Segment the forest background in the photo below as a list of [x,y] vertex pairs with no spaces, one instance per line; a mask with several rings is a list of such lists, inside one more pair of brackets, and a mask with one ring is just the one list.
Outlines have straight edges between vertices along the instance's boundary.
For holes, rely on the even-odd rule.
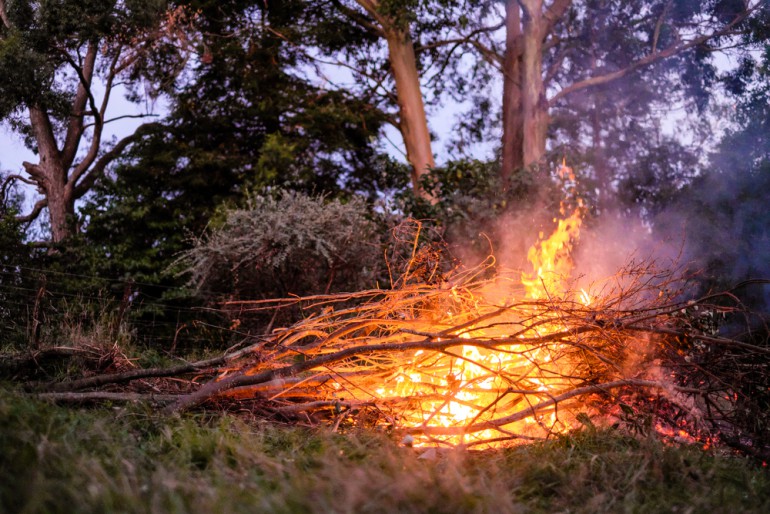
[[[349,223],[319,222],[311,229],[298,210],[297,193],[340,202],[375,225],[371,242],[361,236],[345,241],[367,256],[387,239],[388,229],[406,216],[433,220],[437,234],[468,261],[489,251],[483,231],[503,260],[521,266],[526,247],[549,226],[563,196],[554,173],[563,158],[576,171],[578,194],[588,208],[588,225],[623,227],[623,245],[611,230],[612,247],[624,254],[640,244],[633,232],[684,247],[683,262],[702,270],[705,289],[764,275],[768,243],[765,203],[768,175],[768,5],[761,1],[552,1],[491,2],[485,1],[155,2],[1,2],[0,107],[6,133],[25,143],[35,157],[3,172],[4,326],[24,334],[32,324],[30,310],[45,275],[47,303],[77,294],[121,303],[134,322],[154,324],[140,336],[159,348],[193,333],[194,307],[223,296],[259,297],[350,289],[382,279],[380,258],[348,259],[339,254]],[[248,267],[242,254],[226,256],[226,274],[193,284],[179,256],[227,225],[228,212],[271,207],[265,197],[277,197],[282,230],[264,226]],[[137,127],[120,138],[110,137],[112,124],[134,118]],[[162,105],[159,116],[126,108],[120,94],[138,105]],[[296,275],[300,254],[313,256],[313,272]],[[253,266],[267,257],[272,266]]]
[[[770,252],[770,6],[766,0],[258,0],[181,0],[0,0],[0,379],[0,414],[9,424],[0,433],[0,509],[56,512],[66,503],[82,510],[194,510],[201,505],[305,510],[375,507],[419,511],[451,504],[513,512],[519,504],[548,511],[584,505],[587,511],[692,507],[764,512],[768,506],[763,466],[770,458],[770,375],[767,371]],[[66,411],[31,398],[35,387],[145,367],[180,365],[253,342],[306,315],[292,306],[243,317],[221,306],[231,302],[387,288],[398,282],[399,262],[419,263],[409,276],[435,286],[451,271],[474,266],[493,253],[499,268],[527,271],[527,248],[552,229],[567,209],[579,209],[584,224],[573,254],[576,277],[609,274],[635,258],[680,270],[691,298],[724,290],[738,313],[713,330],[739,344],[713,352],[707,372],[736,391],[735,431],[724,430],[723,447],[753,458],[759,469],[694,448],[678,453],[636,433],[605,436],[587,421],[584,434],[489,457],[427,463],[371,432],[345,439],[260,425],[236,417],[162,418],[137,407]],[[648,431],[641,418],[629,415],[629,425]],[[420,219],[419,238],[404,228]]]

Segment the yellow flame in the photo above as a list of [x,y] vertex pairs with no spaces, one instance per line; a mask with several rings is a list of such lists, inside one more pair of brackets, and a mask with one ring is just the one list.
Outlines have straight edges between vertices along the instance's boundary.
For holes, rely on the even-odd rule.
[[[402,425],[414,427],[463,427],[494,417],[498,412],[505,413],[526,407],[507,405],[511,401],[506,396],[509,385],[500,375],[500,370],[522,377],[517,383],[547,399],[555,388],[564,387],[565,373],[557,372],[563,364],[552,358],[549,349],[512,344],[494,350],[468,345],[442,353],[417,350],[412,354],[410,368],[396,375],[388,385],[377,389],[377,394],[382,397],[410,396],[420,398],[419,404],[402,413]],[[522,274],[521,281],[525,288],[527,297],[533,300],[541,300],[566,295],[572,266],[570,253],[579,235],[582,221],[582,204],[578,201],[578,207],[562,219],[557,219],[555,229],[546,239],[541,232],[538,241],[529,249],[528,260],[532,267],[532,273]],[[528,417],[506,428],[522,434],[541,432],[558,432],[570,429],[554,410],[538,418]],[[492,439],[501,435],[493,430],[484,430],[470,434],[446,436],[440,440],[453,444]],[[494,325],[481,328],[465,326],[455,337],[470,339],[481,337],[507,337],[506,333],[495,333]],[[565,180],[575,180],[572,170],[563,162],[558,174]],[[460,322],[463,312],[445,311],[449,323]],[[558,331],[563,327],[546,325],[537,327],[540,335]],[[591,295],[584,290],[577,294],[577,299],[586,305],[591,303]],[[414,444],[433,444],[435,440],[417,436]],[[452,288],[452,296],[457,298],[457,292]]]
[[570,256],[573,245],[579,234],[582,221],[582,213],[578,207],[568,218],[557,220],[557,226],[553,233],[546,239],[538,242],[529,249],[527,257],[535,272],[523,274],[522,283],[526,288],[527,296],[533,299],[543,299],[563,293],[566,289],[566,282],[572,270],[572,262]]

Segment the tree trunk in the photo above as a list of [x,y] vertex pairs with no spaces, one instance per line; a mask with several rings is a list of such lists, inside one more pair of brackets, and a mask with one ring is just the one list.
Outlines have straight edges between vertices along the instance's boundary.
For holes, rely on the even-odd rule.
[[428,126],[413,43],[408,26],[402,26],[387,15],[380,12],[380,0],[354,0],[376,21],[377,26],[372,25],[366,20],[362,20],[358,14],[341,6],[342,12],[367,29],[371,33],[388,41],[389,61],[395,83],[399,114],[398,128],[404,141],[408,161],[412,167],[411,178],[413,189],[416,195],[432,202],[436,200],[420,187],[421,177],[435,166]]
[[42,189],[47,202],[50,220],[50,229],[53,242],[60,242],[74,233],[74,199],[67,185],[68,174],[54,135],[50,118],[41,108],[34,106],[29,109],[30,120],[40,156],[39,164],[26,167]]
[[542,0],[519,0],[524,10],[523,23],[522,93],[523,135],[523,162],[526,167],[541,163],[545,154],[547,129],[549,121],[548,108],[542,71],[543,40],[545,36],[546,24],[542,14]]
[[423,100],[412,40],[408,32],[392,27],[386,27],[385,31],[389,52],[389,59],[396,86],[396,91],[399,108],[399,126],[405,145],[408,160],[412,167],[412,172],[411,176],[413,188],[417,195],[430,200],[431,196],[420,187],[420,178],[435,166],[431,146],[431,142]]
[[65,182],[59,179],[64,176],[65,171],[61,170],[51,169],[50,174],[53,179],[50,184],[45,188],[45,195],[48,201],[48,208],[50,220],[52,241],[56,243],[60,242],[75,233],[75,216],[74,203],[71,194],[67,194]]
[[502,114],[503,122],[502,159],[500,176],[505,189],[514,170],[518,169],[523,167],[523,116],[521,101],[521,49],[519,45],[521,41],[521,23],[520,10],[517,0],[507,0],[506,5],[506,41],[503,66],[503,110]]

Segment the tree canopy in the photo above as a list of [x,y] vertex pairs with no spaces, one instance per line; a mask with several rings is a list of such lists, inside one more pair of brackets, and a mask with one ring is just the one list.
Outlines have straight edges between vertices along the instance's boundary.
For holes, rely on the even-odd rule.
[[[769,88],[767,78],[770,7],[761,0],[668,1],[544,0],[345,0],[258,2],[247,0],[123,0],[100,2],[1,0],[0,11],[0,115],[6,127],[17,132],[38,159],[3,174],[5,237],[31,238],[23,229],[45,212],[48,230],[32,255],[67,255],[73,245],[106,273],[176,287],[183,282],[171,263],[197,237],[222,225],[232,209],[241,209],[250,197],[283,189],[347,202],[359,196],[367,200],[373,219],[384,212],[435,218],[448,238],[464,239],[516,211],[542,211],[528,218],[535,234],[558,207],[551,172],[564,157],[576,171],[580,192],[597,218],[621,213],[644,217],[649,224],[700,183],[720,182],[727,169],[746,169],[748,189],[768,161]],[[111,142],[106,135],[116,94],[136,103],[162,100],[167,107],[155,120],[139,120],[133,133]],[[25,202],[14,201],[12,184],[28,185]]]

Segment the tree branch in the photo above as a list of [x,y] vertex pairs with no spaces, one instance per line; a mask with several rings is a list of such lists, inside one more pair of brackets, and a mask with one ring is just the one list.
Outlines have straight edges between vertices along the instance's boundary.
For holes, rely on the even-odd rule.
[[492,26],[478,28],[463,36],[455,38],[442,40],[422,45],[415,46],[415,52],[418,53],[424,50],[459,43],[473,43],[472,39],[478,35],[486,33],[494,32],[503,28],[505,24],[505,19],[501,22]]
[[170,403],[178,399],[181,395],[170,394],[118,392],[114,392],[94,391],[96,392],[58,392],[40,393],[36,395],[39,398],[56,402],[73,403],[84,403],[98,401],[139,402],[159,403],[162,404]]
[[7,188],[12,181],[20,181],[30,185],[38,186],[37,182],[17,174],[11,174],[6,177],[0,190],[0,197],[4,198],[6,193]]
[[555,57],[552,64],[548,68],[544,77],[544,83],[549,84],[557,74],[568,54],[571,49],[567,48],[561,48]]
[[721,29],[715,31],[710,34],[701,36],[682,44],[675,44],[661,51],[653,52],[623,68],[606,74],[588,78],[572,84],[564,88],[549,99],[549,103],[553,103],[570,94],[580,90],[608,83],[626,76],[632,72],[700,45],[711,39],[730,34],[734,27],[746,19],[757,8],[758,4],[736,16],[734,20]]
[[4,210],[5,202],[7,198],[9,188],[12,183],[16,181],[20,181],[25,183],[29,185],[38,186],[37,182],[17,174],[9,174],[5,179],[0,189],[0,209]]
[[363,9],[379,23],[380,29],[383,33],[383,37],[387,31],[393,29],[393,24],[385,16],[381,15],[378,11],[379,4],[378,0],[355,0]]
[[572,0],[554,0],[553,4],[549,8],[547,5],[544,15],[544,19],[546,20],[546,24],[544,28],[543,37],[545,37],[552,32],[553,28],[558,21],[563,17],[567,10],[572,5]]
[[102,126],[105,124],[104,119],[116,76],[119,73],[116,68],[122,52],[122,46],[119,44],[110,66],[108,76],[105,85],[105,92],[102,100],[102,104],[99,113]]
[[154,129],[165,127],[160,123],[154,122],[145,124],[139,126],[134,133],[121,139],[112,149],[99,158],[89,171],[83,175],[79,183],[72,182],[73,199],[80,198],[89,191],[97,179],[108,165],[121,155],[124,150],[131,144],[139,139]]
[[540,10],[542,7],[542,0],[518,0],[519,5],[522,9],[524,15],[530,19],[532,19],[540,15],[541,15]]
[[27,223],[35,220],[41,213],[43,208],[47,207],[48,203],[46,197],[37,201],[32,210],[26,215],[16,216],[16,221],[23,223]]
[[[48,179],[44,169],[50,169],[51,165],[58,166],[60,163],[60,154],[49,115],[41,108],[37,105],[32,105],[28,109],[33,132],[37,144],[42,166],[38,165],[35,170],[35,174],[30,172],[31,175],[42,180]],[[35,166],[28,163],[23,163],[25,169],[29,172],[31,166]]]
[[[110,123],[124,119],[133,119],[152,118],[156,118],[160,115],[156,114],[137,114],[135,115],[123,115],[108,119],[103,121],[103,125],[107,126],[106,125]],[[89,127],[92,125],[88,125],[85,127]]]
[[[400,352],[419,349],[442,351],[452,347],[468,345],[470,340],[462,337],[449,337],[445,340],[438,337],[434,340],[430,336],[424,339],[405,342],[361,345],[346,348],[314,357],[297,363],[252,374],[241,373],[228,376],[217,381],[211,381],[197,391],[179,399],[178,401],[164,409],[164,414],[171,414],[194,407],[204,402],[209,398],[236,387],[256,385],[272,380],[296,375],[302,372],[316,368],[324,368],[331,364],[339,362],[354,356],[363,356],[377,353]],[[482,348],[494,348],[513,343],[526,345],[532,343],[543,344],[554,341],[559,341],[568,335],[572,336],[597,330],[595,326],[582,326],[569,331],[557,332],[537,337],[504,337],[499,339],[481,340],[474,341],[473,345]]]
[[657,47],[659,39],[661,29],[665,18],[671,5],[673,0],[669,0],[662,9],[661,14],[658,18],[655,26],[651,48],[651,53],[655,53],[657,51]]
[[68,170],[73,163],[84,129],[84,113],[86,102],[90,100],[93,109],[95,105],[90,89],[93,76],[97,52],[97,46],[93,43],[89,43],[86,54],[85,61],[82,68],[72,60],[66,50],[61,51],[79,75],[79,85],[72,106],[64,144],[61,151],[63,167]]
[[27,173],[34,179],[39,186],[41,182],[45,180],[45,175],[43,171],[38,164],[34,164],[27,161],[23,161],[22,165]]
[[469,35],[467,36],[442,40],[415,47],[415,52],[417,53],[428,49],[451,45],[455,45],[450,51],[450,53],[456,49],[457,45],[468,44],[477,49],[479,52],[488,62],[502,66],[503,58],[497,51],[485,45],[480,41]]
[[[89,63],[88,58],[91,53],[92,47],[94,52],[93,59],[95,59],[95,53],[97,49],[95,43],[90,43],[86,62],[83,68],[79,67],[74,61],[68,53],[64,52],[65,58],[70,64],[79,76],[81,86],[85,89],[87,97],[94,119],[94,129],[90,147],[86,155],[81,162],[77,164],[70,177],[67,181],[67,188],[71,190],[97,157],[101,141],[103,126],[100,110],[97,107],[96,102],[91,90],[91,81],[93,77],[93,62],[89,70]],[[80,124],[80,132],[82,135],[82,118]],[[86,74],[90,72],[90,76]]]
[[159,378],[212,369],[230,362],[256,350],[262,343],[258,343],[210,359],[193,362],[186,362],[180,365],[167,368],[153,368],[137,369],[124,372],[93,376],[65,382],[60,382],[45,384],[42,389],[52,392],[69,392],[111,384],[118,384],[144,378]]
[[384,38],[385,34],[381,27],[379,27],[366,18],[365,16],[355,10],[344,5],[338,0],[332,0],[332,3],[340,12],[377,37]]

